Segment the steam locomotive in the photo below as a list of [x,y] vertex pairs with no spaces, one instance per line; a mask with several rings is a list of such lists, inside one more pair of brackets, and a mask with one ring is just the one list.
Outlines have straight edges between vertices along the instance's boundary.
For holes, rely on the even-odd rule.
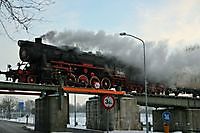
[[60,81],[63,80],[65,85],[73,86],[90,87],[106,89],[116,86],[124,87],[126,78],[125,75],[114,68],[116,65],[112,63],[111,59],[103,57],[105,56],[92,54],[91,52],[83,52],[73,47],[66,47],[63,49],[54,46],[43,44],[41,38],[36,38],[35,42],[19,40],[18,44],[20,48],[19,52],[19,56],[22,62],[23,63],[18,63],[18,70],[12,70],[10,65],[8,67],[9,71],[5,72],[0,72],[1,74],[5,74],[8,81],[8,78],[14,82],[18,79],[18,82],[31,83],[59,84]]
[[[109,58],[104,56],[100,54],[94,54],[90,52],[84,52],[74,47],[66,46],[62,49],[55,46],[49,45],[42,43],[42,38],[36,38],[35,42],[29,41],[19,40],[18,44],[20,48],[19,55],[21,62],[22,63],[18,63],[18,68],[15,70],[12,69],[10,65],[8,65],[8,71],[4,72],[0,72],[0,74],[5,74],[7,80],[12,80],[13,82],[17,82],[43,84],[54,84],[58,85],[62,81],[65,86],[70,86],[89,87],[99,89],[109,89],[113,88],[117,90],[120,90],[128,92],[134,91],[142,93],[144,90],[143,83],[139,82],[134,82],[130,80],[130,73],[122,70],[123,63],[119,61],[114,58]],[[165,87],[160,84],[150,84],[149,87],[149,93],[160,93],[164,91]]]
[[[112,57],[106,57],[99,53],[98,54],[94,54],[90,52],[84,52],[75,47],[65,46],[64,48],[60,48],[55,46],[49,45],[42,43],[42,38],[35,38],[35,42],[29,41],[19,40],[18,44],[20,48],[19,55],[21,62],[17,64],[18,68],[13,70],[10,64],[7,71],[0,71],[0,73],[5,75],[7,80],[14,82],[32,83],[39,84],[54,84],[56,85],[63,84],[66,86],[87,87],[99,89],[110,89],[114,88],[116,90],[126,91],[128,93],[133,92],[140,93],[144,93],[144,83],[142,79],[138,81],[132,78],[133,76],[137,75],[135,68],[129,67],[124,69],[126,65],[122,62]],[[193,89],[195,88],[199,88],[199,84],[193,87],[187,84],[186,85],[178,84],[172,88],[162,83],[155,83],[148,81],[148,94],[158,94],[162,93],[168,95],[173,92],[177,97],[179,93],[186,93],[193,94],[193,97],[200,96],[200,89]]]

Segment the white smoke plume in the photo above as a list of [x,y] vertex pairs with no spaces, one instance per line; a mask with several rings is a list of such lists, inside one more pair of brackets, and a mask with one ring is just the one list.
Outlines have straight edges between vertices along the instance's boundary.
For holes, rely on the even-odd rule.
[[[58,46],[68,45],[74,46],[75,43],[79,47],[83,50],[95,50],[103,52],[106,55],[111,55],[116,57],[129,65],[139,68],[142,73],[143,67],[143,50],[142,43],[132,38],[124,37],[119,36],[119,34],[115,34],[113,35],[107,34],[103,31],[94,32],[90,31],[85,31],[79,30],[81,31],[65,31],[61,32],[51,31],[43,35],[42,34],[42,38],[48,42]],[[190,77],[196,77],[200,76],[200,63],[198,60],[200,53],[197,49],[197,51],[188,52],[183,48],[173,48],[169,47],[168,40],[156,42],[145,42],[146,46],[147,76],[149,81],[157,82],[161,82],[169,84],[175,84],[180,78],[180,80],[185,78],[181,77],[185,75],[190,75]]]

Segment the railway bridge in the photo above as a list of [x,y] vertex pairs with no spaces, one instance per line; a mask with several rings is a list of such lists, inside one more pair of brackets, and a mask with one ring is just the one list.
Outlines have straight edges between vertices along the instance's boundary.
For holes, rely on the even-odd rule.
[[[0,82],[0,94],[13,94],[32,95],[42,95],[43,92],[58,92],[62,90],[67,93],[71,93],[88,94],[95,95],[102,94],[106,94],[123,95],[123,97],[132,97],[137,99],[137,104],[143,106],[145,106],[145,95],[143,94],[138,94],[134,93],[130,94],[126,94],[123,92],[112,91],[106,90],[100,90],[85,88],[66,87],[62,87],[57,85],[42,85],[34,84],[20,83],[4,82]],[[190,108],[200,108],[200,98],[192,97],[171,96],[161,95],[148,95],[148,106],[153,107],[171,107]],[[18,91],[23,91],[21,92],[16,92]],[[9,92],[7,91],[8,89],[9,91]]]
[[[34,95],[39,95],[42,97],[36,100],[36,120],[35,129],[44,131],[45,130],[52,131],[56,129],[56,131],[60,131],[65,127],[64,125],[69,122],[69,111],[66,109],[69,109],[68,105],[69,105],[68,93],[76,93],[83,94],[98,95],[100,96],[105,94],[109,94],[116,95],[117,99],[121,97],[126,98],[130,98],[137,102],[137,104],[142,106],[145,105],[145,99],[143,94],[126,94],[120,91],[104,90],[100,90],[89,88],[81,88],[69,87],[54,85],[42,85],[22,83],[0,82],[0,94],[11,94]],[[163,131],[162,126],[161,115],[162,117],[162,112],[167,111],[171,111],[173,120],[171,124],[173,131],[180,130],[188,132],[189,131],[199,131],[200,128],[198,124],[198,119],[200,119],[200,98],[186,97],[169,96],[161,95],[148,95],[148,106],[157,108],[162,107],[162,109],[153,111],[153,117],[154,127],[154,131]],[[132,110],[132,107],[126,106],[126,111]],[[67,118],[64,118],[63,115],[67,115]],[[48,111],[48,116],[47,114]]]
[[[198,108],[196,109],[200,108],[200,98],[190,97],[178,96],[174,96],[158,95],[148,95],[148,106],[157,108],[160,107],[168,107],[185,108]],[[138,94],[134,93],[130,95],[126,95],[126,97],[133,97],[137,99],[138,106],[139,105],[145,106],[145,95],[143,94]]]

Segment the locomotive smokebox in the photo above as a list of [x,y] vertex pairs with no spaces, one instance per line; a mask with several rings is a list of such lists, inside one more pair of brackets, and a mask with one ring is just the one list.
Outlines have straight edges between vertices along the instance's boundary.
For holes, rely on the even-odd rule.
[[42,41],[42,38],[35,38],[35,43],[40,43],[41,45]]

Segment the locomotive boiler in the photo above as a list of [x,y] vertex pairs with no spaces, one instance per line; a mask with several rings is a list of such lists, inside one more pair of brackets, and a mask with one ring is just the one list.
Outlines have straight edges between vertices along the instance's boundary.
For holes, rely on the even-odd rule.
[[65,46],[65,48],[63,49],[56,47],[51,45],[43,44],[41,38],[37,38],[36,37],[35,42],[19,40],[17,44],[21,47],[20,48],[19,54],[21,61],[25,62],[34,63],[47,63],[51,61],[60,61],[72,63],[77,64],[91,64],[95,66],[99,66],[103,67],[104,65],[109,63],[105,61],[107,59],[102,56],[97,56],[91,53],[81,52],[78,48]]

